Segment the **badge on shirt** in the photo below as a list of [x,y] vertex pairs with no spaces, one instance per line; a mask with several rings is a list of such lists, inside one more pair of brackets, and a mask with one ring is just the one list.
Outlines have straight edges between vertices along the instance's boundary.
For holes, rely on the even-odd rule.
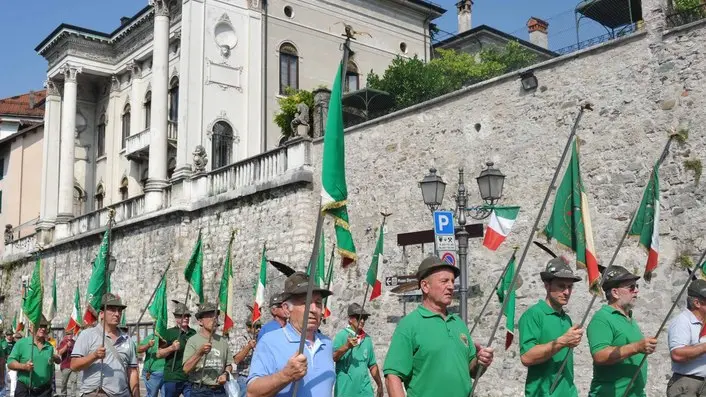
[[460,333],[460,339],[467,348],[469,345],[468,339],[466,335],[464,333]]

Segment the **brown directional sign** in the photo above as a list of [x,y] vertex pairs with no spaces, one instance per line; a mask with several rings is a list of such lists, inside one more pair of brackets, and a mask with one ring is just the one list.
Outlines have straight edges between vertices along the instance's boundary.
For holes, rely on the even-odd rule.
[[[398,246],[403,246],[416,245],[426,243],[434,243],[434,230],[432,229],[420,231],[407,233],[401,233],[397,235],[397,242]],[[469,238],[479,238],[484,236],[483,224],[471,224],[464,227],[469,234]]]

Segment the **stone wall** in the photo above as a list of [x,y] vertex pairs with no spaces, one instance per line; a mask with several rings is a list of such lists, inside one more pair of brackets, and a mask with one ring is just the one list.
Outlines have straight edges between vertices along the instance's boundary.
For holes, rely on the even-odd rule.
[[[331,336],[345,324],[345,308],[349,302],[362,300],[365,273],[369,265],[382,212],[392,212],[385,230],[385,258],[379,277],[412,273],[424,255],[421,247],[396,247],[396,234],[431,228],[431,218],[416,184],[433,165],[448,183],[444,207],[451,208],[458,166],[465,166],[471,203],[480,204],[473,179],[490,159],[507,175],[504,203],[523,206],[509,240],[496,253],[485,250],[478,239],[470,241],[469,283],[481,291],[469,300],[470,318],[475,316],[515,246],[525,243],[581,101],[592,101],[596,110],[585,115],[579,128],[583,177],[590,203],[597,252],[600,262],[606,265],[641,195],[649,173],[672,129],[685,128],[691,133],[686,145],[674,145],[661,170],[661,263],[651,284],[642,281],[635,317],[646,335],[654,334],[687,275],[676,263],[682,252],[695,258],[706,246],[704,192],[683,164],[686,159],[703,159],[706,142],[703,108],[706,97],[703,82],[706,59],[702,51],[706,31],[704,23],[667,34],[644,33],[535,66],[539,87],[536,92],[524,93],[516,76],[501,77],[430,102],[350,129],[346,136],[351,225],[360,256],[359,266],[348,269],[336,267],[331,319],[322,329]],[[268,256],[303,269],[309,255],[320,186],[316,175],[313,188],[307,184],[288,185],[193,212],[170,215],[114,230],[113,249],[119,264],[112,281],[117,292],[128,298],[128,321],[135,321],[168,260],[176,261],[168,277],[170,299],[184,297],[183,269],[201,226],[204,238],[207,297],[215,299],[222,260],[231,228],[240,229],[234,248],[236,336],[241,337],[248,304],[252,303],[262,244],[268,241]],[[98,235],[68,243],[44,253],[48,279],[55,266],[59,277],[59,313],[67,317],[77,282],[84,294],[89,270],[99,244]],[[496,338],[497,359],[477,389],[477,396],[521,396],[526,371],[519,362],[517,342],[506,352]],[[366,328],[374,338],[378,360],[382,365],[396,318],[415,308],[416,304],[404,304],[386,288],[382,297],[367,306],[373,315]],[[517,317],[545,294],[538,274],[549,256],[532,247],[522,270],[524,284],[518,291]],[[32,270],[29,261],[7,265],[2,271],[3,312],[6,318],[19,306],[19,276]],[[665,333],[660,336],[658,352],[649,358],[649,395],[663,395],[670,372]],[[575,375],[581,395],[587,393],[592,374],[590,356],[585,341],[575,352]],[[617,263],[639,273],[647,255],[630,239],[620,253]],[[577,284],[568,311],[577,323],[590,298],[585,281]],[[473,337],[485,345],[499,307],[494,299]],[[268,295],[282,287],[282,277],[270,271]],[[326,221],[327,249],[331,249],[332,224]],[[315,143],[314,158],[320,163],[321,141]],[[504,328],[495,336],[501,341]],[[546,225],[546,213],[539,226]]]

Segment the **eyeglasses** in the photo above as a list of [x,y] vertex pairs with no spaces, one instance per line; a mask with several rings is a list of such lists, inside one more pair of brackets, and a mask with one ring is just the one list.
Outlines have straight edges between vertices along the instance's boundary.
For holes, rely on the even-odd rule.
[[636,284],[632,284],[620,287],[618,288],[624,288],[628,289],[632,292],[634,292],[639,289],[639,287],[637,283]]

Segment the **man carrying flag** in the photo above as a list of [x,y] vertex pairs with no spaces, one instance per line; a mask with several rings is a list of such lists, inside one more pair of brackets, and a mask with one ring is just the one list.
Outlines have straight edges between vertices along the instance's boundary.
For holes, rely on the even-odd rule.
[[706,280],[698,279],[691,282],[687,290],[686,309],[671,321],[668,331],[668,345],[671,357],[673,374],[667,385],[667,396],[699,397],[706,375],[706,331],[706,296]]
[[[570,317],[563,309],[568,303],[572,293],[574,283],[582,279],[574,274],[569,265],[562,257],[556,257],[548,262],[544,271],[540,273],[546,292],[546,298],[539,301],[524,312],[519,321],[520,352],[522,364],[528,368],[525,386],[525,397],[534,397],[552,396],[561,397],[578,397],[578,392],[574,383],[573,362],[573,348],[579,345],[584,331],[573,324]],[[555,376],[567,354],[571,355],[555,390],[550,395],[549,391]]]
[[368,371],[376,384],[377,390],[376,397],[382,397],[384,393],[382,381],[375,356],[371,337],[365,333],[363,329],[366,321],[370,315],[358,303],[351,303],[347,311],[349,325],[335,336],[333,343],[333,358],[336,363],[335,397],[374,397],[373,391]]
[[52,378],[54,371],[54,364],[59,364],[62,360],[56,353],[52,345],[47,342],[49,323],[40,312],[40,319],[29,319],[33,326],[33,335],[19,340],[8,358],[8,368],[17,371],[17,384],[14,397],[50,397],[52,390]]
[[176,326],[168,329],[159,346],[156,357],[165,359],[164,374],[164,388],[166,397],[177,397],[181,394],[185,397],[190,397],[191,385],[189,384],[187,375],[183,372],[183,357],[187,340],[197,332],[189,326],[191,315],[186,305],[177,301],[171,301],[177,304],[173,313],[175,320]]

